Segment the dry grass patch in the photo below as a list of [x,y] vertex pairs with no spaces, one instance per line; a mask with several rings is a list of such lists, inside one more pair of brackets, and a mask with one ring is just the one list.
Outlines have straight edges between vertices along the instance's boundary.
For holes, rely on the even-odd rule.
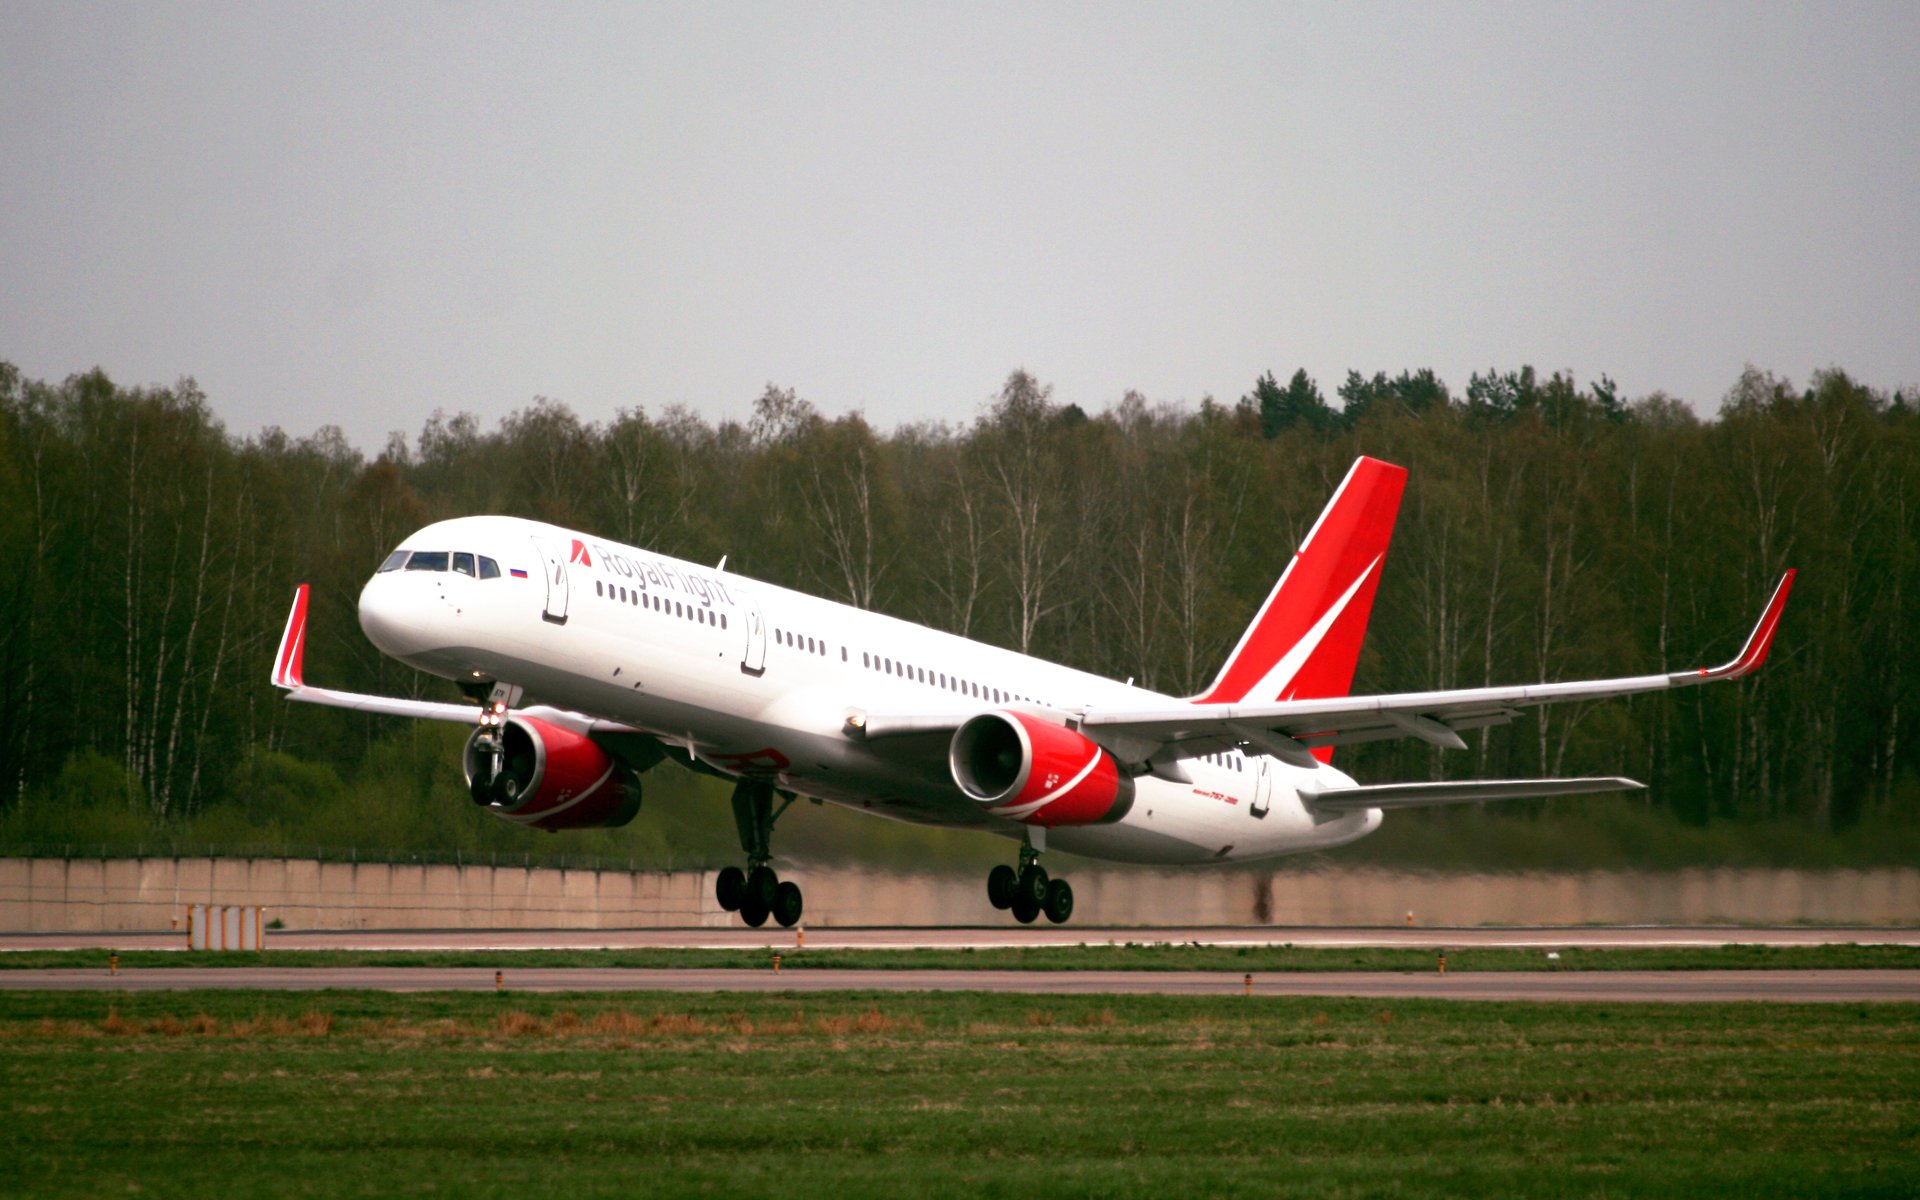
[[224,1020],[203,1011],[184,1016],[166,1012],[149,1020],[124,1015],[115,1008],[110,1008],[106,1016],[96,1021],[44,1018],[30,1022],[11,1022],[0,1026],[0,1040],[66,1041],[107,1037],[124,1038],[145,1037],[178,1038],[187,1036],[218,1037],[245,1040],[267,1037],[322,1037],[333,1032],[336,1020],[334,1015],[313,1010],[296,1016],[260,1014]]

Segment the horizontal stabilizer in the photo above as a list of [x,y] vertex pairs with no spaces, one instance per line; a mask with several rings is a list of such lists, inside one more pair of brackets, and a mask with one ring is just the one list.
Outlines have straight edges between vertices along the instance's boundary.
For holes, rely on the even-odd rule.
[[1342,812],[1371,808],[1405,808],[1640,789],[1646,785],[1625,777],[1452,781],[1354,786],[1301,793],[1310,806],[1322,812]]

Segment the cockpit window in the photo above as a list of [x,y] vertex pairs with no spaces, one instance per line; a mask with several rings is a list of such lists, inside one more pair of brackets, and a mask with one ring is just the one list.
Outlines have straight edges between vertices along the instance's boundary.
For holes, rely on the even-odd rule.
[[452,567],[453,571],[471,576],[475,575],[475,568],[474,555],[468,552],[454,552],[452,556]]
[[447,571],[449,562],[449,553],[444,551],[427,552],[423,551],[412,554],[405,568],[409,571]]
[[399,569],[409,556],[410,550],[400,549],[392,552],[378,568],[377,573],[383,573]]
[[478,560],[479,570],[478,578],[483,580],[496,578],[500,577],[501,572],[496,561],[488,557],[480,556]]

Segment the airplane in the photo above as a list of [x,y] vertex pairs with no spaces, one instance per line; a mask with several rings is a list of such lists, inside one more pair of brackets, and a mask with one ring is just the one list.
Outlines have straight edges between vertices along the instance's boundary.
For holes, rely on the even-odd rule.
[[383,654],[456,683],[473,703],[443,703],[347,693],[307,685],[302,677],[310,588],[298,586],[271,676],[289,700],[474,726],[461,757],[472,801],[497,818],[544,830],[623,826],[640,808],[640,774],[666,761],[727,780],[744,863],[717,872],[716,902],[751,926],[800,922],[804,895],[773,867],[774,826],[798,796],[910,822],[994,833],[1018,842],[1017,862],[996,864],[986,880],[989,901],[1023,923],[1072,917],[1072,886],[1040,864],[1049,848],[1109,861],[1164,865],[1231,864],[1343,845],[1374,831],[1388,809],[1636,789],[1645,785],[1623,777],[1360,783],[1331,765],[1335,746],[1403,736],[1463,750],[1462,732],[1511,722],[1533,705],[1611,698],[1747,676],[1765,661],[1795,575],[1785,571],[1739,654],[1719,667],[1601,680],[1356,696],[1349,691],[1407,477],[1404,468],[1362,456],[1352,466],[1205,692],[1182,699],[728,572],[532,520],[478,515],[432,523],[402,540],[367,582],[357,602],[360,628]]

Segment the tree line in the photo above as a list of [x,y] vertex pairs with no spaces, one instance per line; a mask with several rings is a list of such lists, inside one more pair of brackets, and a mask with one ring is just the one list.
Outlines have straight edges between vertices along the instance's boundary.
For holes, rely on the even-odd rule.
[[[1330,401],[1306,372],[1262,376],[1239,400],[1177,407],[1130,393],[1090,413],[1020,369],[969,420],[877,430],[859,413],[831,417],[792,390],[769,385],[740,418],[711,422],[679,406],[625,408],[598,422],[542,397],[487,430],[474,415],[441,413],[368,457],[330,425],[310,434],[229,432],[195,383],[128,388],[95,371],[51,383],[0,362],[0,703],[0,815],[51,804],[64,772],[157,829],[251,803],[263,762],[325,765],[335,781],[358,778],[393,727],[380,719],[281,703],[266,677],[295,583],[315,585],[308,676],[342,688],[442,697],[452,689],[382,658],[358,632],[353,602],[371,569],[415,527],[479,511],[526,515],[742,572],[1181,695],[1203,688],[1355,456],[1371,453],[1412,472],[1355,688],[1413,690],[1682,669],[1730,658],[1782,568],[1802,571],[1768,668],[1752,681],[1628,701],[1546,709],[1448,754],[1411,740],[1342,748],[1337,762],[1363,780],[1620,772],[1652,785],[1634,804],[1687,823],[1764,819],[1821,832],[1912,814],[1920,797],[1911,598],[1920,592],[1920,426],[1914,396],[1873,390],[1834,368],[1800,386],[1756,368],[1741,373],[1711,420],[1662,393],[1625,401],[1611,382],[1492,369],[1456,392],[1429,370],[1347,376]],[[456,783],[456,761],[431,766]]]

